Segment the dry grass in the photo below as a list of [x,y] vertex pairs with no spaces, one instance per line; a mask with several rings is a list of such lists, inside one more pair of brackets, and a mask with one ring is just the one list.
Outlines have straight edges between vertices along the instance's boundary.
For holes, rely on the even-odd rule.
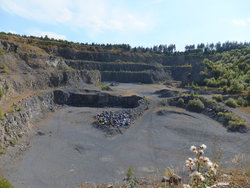
[[240,107],[236,109],[238,109],[243,112],[250,115],[250,106],[246,107]]
[[227,186],[221,186],[221,188],[227,187],[228,188],[250,188],[250,169],[248,168],[249,169],[233,170],[224,170],[226,169],[221,170],[220,175],[218,179],[219,182],[227,182],[230,184]]

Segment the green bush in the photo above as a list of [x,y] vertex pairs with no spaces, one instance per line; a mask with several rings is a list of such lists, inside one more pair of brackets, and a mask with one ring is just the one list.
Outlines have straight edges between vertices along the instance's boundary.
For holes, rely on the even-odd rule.
[[226,100],[225,103],[227,106],[235,108],[238,106],[236,100],[232,99],[234,98],[230,98]]
[[246,126],[246,121],[240,117],[236,116],[232,116],[234,117],[229,121],[229,125],[232,127],[244,126],[242,127]]
[[150,105],[147,105],[145,109],[147,110],[150,109]]
[[197,112],[201,112],[205,107],[203,103],[198,99],[192,99],[194,100],[189,100],[189,101],[187,105],[187,109],[191,111]]
[[218,114],[219,116],[223,116],[226,120],[230,120],[232,118],[233,114],[230,112],[219,112]]
[[2,68],[2,73],[7,73],[8,75],[9,72],[8,67],[5,65],[4,65],[0,68]]
[[242,98],[244,97],[239,97],[237,100],[237,104],[240,106],[247,106],[248,104],[248,103],[247,99]]
[[177,102],[177,104],[178,106],[183,107],[185,103],[184,104],[184,99],[183,98],[179,98]]
[[107,90],[107,91],[112,89],[110,87],[106,85],[102,85],[101,88],[101,90]]
[[6,178],[0,177],[0,188],[13,188],[15,187],[11,184],[10,183]]
[[221,94],[215,94],[211,97],[214,99],[218,102],[222,102],[223,100],[223,98]]

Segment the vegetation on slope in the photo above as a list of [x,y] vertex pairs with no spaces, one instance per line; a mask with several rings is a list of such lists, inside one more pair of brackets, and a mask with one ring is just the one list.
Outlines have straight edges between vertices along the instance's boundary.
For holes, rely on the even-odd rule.
[[240,93],[250,90],[250,47],[246,47],[246,48],[234,50],[222,53],[220,59],[213,61],[205,58],[203,62],[205,66],[204,69],[199,75],[204,76],[203,84],[210,87],[214,87],[222,89],[224,92],[235,93]]

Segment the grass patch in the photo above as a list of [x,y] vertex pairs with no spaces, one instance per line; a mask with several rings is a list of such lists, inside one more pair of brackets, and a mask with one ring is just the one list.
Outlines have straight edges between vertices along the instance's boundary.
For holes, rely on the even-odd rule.
[[150,105],[147,105],[145,109],[147,110],[151,108]]
[[6,149],[0,148],[0,154],[5,154],[6,153]]
[[183,107],[185,104],[184,99],[183,98],[179,98],[177,102],[177,104],[179,107]]
[[223,98],[221,94],[215,94],[211,97],[214,99],[218,102],[222,102],[223,100]]
[[246,120],[230,112],[219,112],[218,115],[222,116],[227,121],[229,126],[230,126],[229,128],[245,127],[247,124]]
[[232,98],[230,98],[226,100],[225,103],[227,106],[234,108],[236,108],[238,105],[236,100]]
[[196,99],[192,99],[194,100],[189,100],[188,105],[187,103],[187,108],[189,111],[200,112],[205,108],[204,104],[200,101],[202,100]]
[[111,87],[102,82],[99,82],[99,83],[101,90],[104,90],[109,91],[113,89],[109,88]]
[[237,102],[238,106],[248,106],[248,100],[242,97],[239,97],[236,102]]
[[0,188],[14,188],[14,187],[6,178],[0,177]]
[[9,74],[9,70],[7,66],[5,65],[4,65],[0,67],[2,69],[1,72],[2,73],[4,73]]

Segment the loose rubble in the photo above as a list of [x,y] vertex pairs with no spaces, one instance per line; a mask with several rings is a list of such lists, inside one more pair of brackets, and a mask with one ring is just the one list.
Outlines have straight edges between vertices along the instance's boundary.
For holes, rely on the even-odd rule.
[[136,119],[138,117],[142,115],[144,111],[148,109],[148,102],[146,99],[142,99],[138,101],[138,105],[139,104],[137,107],[130,109],[121,110],[117,111],[104,111],[100,113],[95,116],[96,120],[94,124],[99,128],[103,129],[105,132],[111,135],[115,134],[116,133],[121,133],[122,135],[122,130],[129,128],[129,127]]

